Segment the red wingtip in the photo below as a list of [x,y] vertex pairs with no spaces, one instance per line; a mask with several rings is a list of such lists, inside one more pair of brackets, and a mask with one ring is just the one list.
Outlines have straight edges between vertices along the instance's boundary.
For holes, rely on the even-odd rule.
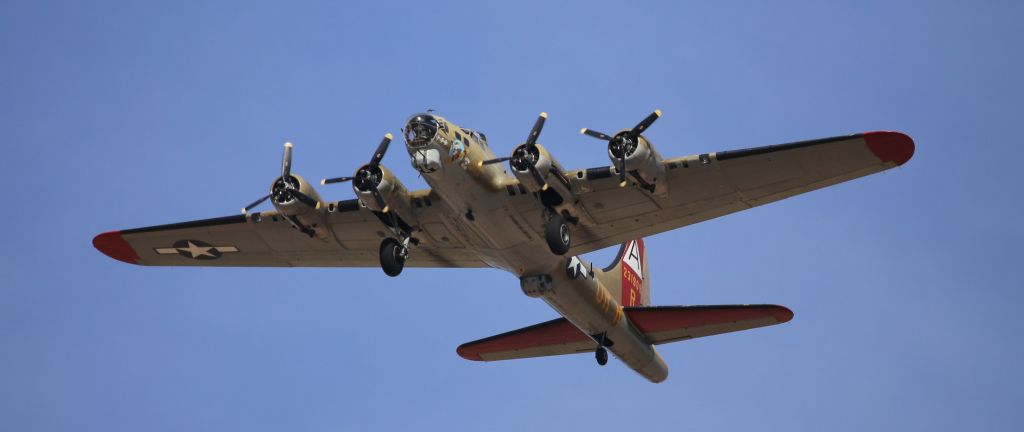
[[94,247],[101,252],[110,257],[120,261],[132,264],[138,264],[140,258],[134,250],[123,238],[120,231],[111,231],[96,236],[93,240]]
[[784,306],[777,305],[775,306],[776,310],[774,314],[776,320],[780,323],[785,323],[791,320],[794,316],[794,314],[791,310]]
[[915,145],[913,139],[907,135],[899,132],[889,131],[878,131],[876,132],[868,132],[861,134],[869,149],[883,162],[893,162],[898,166],[905,164],[913,155],[915,151]]
[[475,361],[483,361],[482,357],[480,356],[478,352],[472,352],[463,345],[457,348],[457,352],[459,356],[465,359]]

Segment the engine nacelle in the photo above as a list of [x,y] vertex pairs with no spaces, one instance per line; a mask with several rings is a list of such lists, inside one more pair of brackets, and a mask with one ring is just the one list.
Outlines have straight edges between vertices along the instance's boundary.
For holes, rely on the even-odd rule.
[[[394,212],[408,223],[412,222],[411,198],[407,189],[404,185],[392,172],[382,165],[374,167],[364,167],[360,170],[366,170],[369,175],[366,181],[353,181],[353,190],[362,205],[371,210],[381,212]],[[383,207],[378,203],[370,187],[376,188],[383,200]]]
[[567,181],[564,175],[564,171],[561,166],[547,150],[539,144],[535,144],[531,151],[523,146],[517,148],[513,154],[528,153],[526,157],[513,159],[510,164],[514,175],[524,187],[532,192],[541,192],[544,185],[538,183],[526,164],[532,162],[540,176],[549,187],[553,187],[568,200],[571,196]]
[[[280,214],[305,233],[325,240],[329,237],[324,225],[324,215],[319,210],[319,204],[322,200],[314,187],[307,182],[304,178],[293,173],[288,176],[287,185],[285,179],[280,177],[271,185],[271,202]],[[296,190],[313,200],[315,204],[306,203],[291,190]]]
[[[636,181],[641,187],[657,195],[663,195],[668,193],[668,183],[666,177],[666,170],[660,155],[645,137],[639,136],[635,143],[629,143],[625,146],[626,158],[625,163],[628,180]],[[608,146],[608,155],[614,166],[618,169],[620,156],[613,145]],[[640,179],[633,177],[634,172]]]
[[[538,144],[529,149],[525,145],[521,145],[513,151],[514,159],[509,163],[515,176],[525,188],[533,192],[537,192],[541,191],[543,184],[538,183],[529,169],[528,164],[532,164],[540,175],[541,178],[546,179],[554,163],[553,159],[549,153],[542,147]],[[518,158],[514,156],[523,156]]]
[[[576,207],[576,196],[572,191],[571,186],[563,168],[546,149],[538,144],[534,144],[532,153],[524,144],[516,149],[510,164],[514,175],[527,190],[537,193],[543,204],[574,223],[580,218],[590,221],[588,216]],[[526,164],[532,162],[544,183],[538,183]],[[528,153],[525,157],[514,157]],[[548,185],[546,190],[544,184]]]

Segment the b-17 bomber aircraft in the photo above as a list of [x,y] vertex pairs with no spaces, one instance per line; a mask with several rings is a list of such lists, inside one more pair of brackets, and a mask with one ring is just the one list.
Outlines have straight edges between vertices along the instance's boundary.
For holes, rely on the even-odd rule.
[[[468,360],[490,361],[591,352],[601,366],[607,363],[609,350],[636,372],[654,383],[666,380],[669,369],[654,345],[784,323],[794,316],[787,307],[773,305],[651,306],[648,256],[642,238],[903,165],[915,153],[913,139],[899,132],[875,132],[664,159],[643,134],[662,114],[656,110],[635,126],[610,135],[584,128],[581,133],[606,142],[611,165],[574,171],[564,168],[538,140],[548,115],[542,112],[524,142],[516,146],[509,157],[496,157],[482,132],[463,128],[432,112],[413,115],[402,129],[411,163],[432,188],[410,192],[381,162],[393,137],[387,133],[370,159],[351,176],[325,179],[320,184],[350,182],[356,198],[338,201],[325,201],[309,182],[292,171],[292,144],[285,144],[281,175],[272,182],[269,194],[246,206],[239,215],[103,233],[93,238],[94,247],[110,257],[128,263],[153,266],[380,267],[388,276],[398,276],[404,267],[497,268],[515,274],[525,295],[544,300],[563,317],[461,345],[456,353]],[[621,244],[618,256],[609,267],[596,268],[580,255]],[[251,211],[269,198],[275,210],[259,212]]]

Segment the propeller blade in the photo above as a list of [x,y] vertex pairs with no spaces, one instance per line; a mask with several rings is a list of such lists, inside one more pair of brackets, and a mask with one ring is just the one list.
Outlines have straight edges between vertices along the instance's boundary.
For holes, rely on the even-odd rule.
[[321,180],[321,185],[324,185],[345,182],[351,181],[355,178],[353,177],[336,177],[338,178],[333,178],[325,179]]
[[319,202],[298,190],[296,189],[289,189],[288,191],[293,194],[293,196],[301,202],[311,207],[319,208]]
[[375,167],[378,165],[384,156],[393,137],[392,133],[387,133],[382,140],[377,149],[369,164],[370,166]]
[[592,137],[606,141],[611,141],[612,137],[600,132],[588,129],[588,128],[581,129],[581,133]]
[[543,127],[547,117],[547,112],[542,112],[539,116],[534,125],[525,143],[528,148],[532,148],[535,144]]
[[253,208],[259,205],[265,201],[270,198],[270,194],[267,195],[262,197],[242,209],[242,213],[244,214],[246,213]]
[[504,162],[509,160],[513,158],[509,157],[502,157],[500,158],[499,158],[488,160],[478,162],[478,166],[489,165],[491,164]]
[[541,185],[541,190],[546,191],[549,187],[543,177],[533,164],[528,164],[527,166],[529,171],[538,185]]
[[624,155],[623,157],[619,158],[619,167],[618,167],[620,183],[619,184],[620,187],[625,187],[627,183],[626,178],[626,159]]
[[378,207],[381,208],[383,213],[388,213],[389,209],[383,197],[380,193],[378,189],[375,187],[370,190],[373,196]]
[[635,139],[644,131],[654,123],[661,115],[661,110],[656,110],[649,115],[643,120],[634,127],[629,133],[630,136]]
[[284,153],[282,161],[282,178],[287,179],[290,174],[292,158],[292,143],[286,142],[284,145]]

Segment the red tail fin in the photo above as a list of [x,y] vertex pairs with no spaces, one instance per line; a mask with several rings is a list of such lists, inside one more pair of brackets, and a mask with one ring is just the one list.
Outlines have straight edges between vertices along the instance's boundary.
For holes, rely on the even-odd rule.
[[643,240],[642,238],[626,243],[621,261],[621,275],[622,279],[621,288],[622,305],[627,307],[647,305],[643,300],[645,292],[646,278],[646,255]]
[[611,291],[621,305],[626,307],[637,306],[645,306],[650,304],[648,263],[643,239],[636,239],[623,244],[614,262],[597,274],[603,285]]

